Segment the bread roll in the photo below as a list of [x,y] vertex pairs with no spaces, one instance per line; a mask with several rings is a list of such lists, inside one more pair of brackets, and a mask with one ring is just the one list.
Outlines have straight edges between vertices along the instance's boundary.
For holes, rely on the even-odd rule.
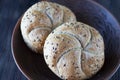
[[47,64],[52,71],[61,78],[63,79],[70,80],[78,80],[87,79],[94,75],[95,74],[100,70],[104,63],[104,44],[102,36],[100,35],[98,31],[88,25],[85,24],[80,22],[70,22],[68,23],[62,24],[62,25],[58,27],[51,33],[50,33],[45,42],[44,49],[44,57]]
[[76,20],[76,18],[72,11],[64,6],[54,3],[50,2],[42,1],[40,2],[39,2],[35,4],[26,11],[23,16],[21,22],[21,31],[23,38],[25,42],[28,46],[31,49],[37,53],[41,53],[43,52],[43,48],[44,42],[49,33],[54,29],[60,25],[66,22],[75,22]]

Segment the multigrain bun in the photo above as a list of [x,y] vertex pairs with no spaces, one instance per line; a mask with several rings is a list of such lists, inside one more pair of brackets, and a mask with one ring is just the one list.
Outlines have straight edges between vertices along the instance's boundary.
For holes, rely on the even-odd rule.
[[50,2],[42,1],[40,2],[39,2],[35,4],[26,11],[23,16],[21,22],[21,32],[24,40],[28,47],[37,53],[41,53],[43,52],[43,48],[44,42],[49,33],[54,29],[60,25],[66,22],[75,22],[76,20],[76,18],[72,11],[64,6],[54,3]]
[[52,71],[61,78],[63,79],[70,80],[78,80],[87,79],[94,75],[95,74],[100,70],[104,63],[104,44],[102,36],[100,35],[98,31],[88,25],[85,24],[80,22],[70,22],[72,23],[67,23],[63,24],[57,28],[51,33],[50,33],[45,42],[44,49],[44,57],[47,64]]

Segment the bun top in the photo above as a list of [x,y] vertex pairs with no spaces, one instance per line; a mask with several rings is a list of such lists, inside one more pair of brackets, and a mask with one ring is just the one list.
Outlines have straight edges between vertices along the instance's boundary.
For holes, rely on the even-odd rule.
[[66,22],[75,22],[76,20],[76,18],[72,11],[66,7],[55,3],[43,1],[39,2],[30,7],[24,14],[21,21],[21,30],[23,38],[25,42],[28,46],[30,48],[37,53],[42,53],[42,49],[43,49],[44,42],[49,33],[54,29],[60,25]]
[[44,49],[44,57],[46,62],[51,70],[56,74],[63,79],[72,80],[77,80],[86,79],[97,73],[101,68],[103,66],[104,60],[104,44],[102,36],[100,35],[98,31],[88,25],[85,24],[80,22],[71,22],[63,24],[57,28],[51,33],[50,33],[45,42]]

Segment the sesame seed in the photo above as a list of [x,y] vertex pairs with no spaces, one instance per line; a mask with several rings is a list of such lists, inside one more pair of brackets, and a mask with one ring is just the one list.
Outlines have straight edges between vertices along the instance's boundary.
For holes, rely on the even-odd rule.
[[52,35],[54,32],[55,31],[52,31]]
[[54,65],[51,66],[54,67]]
[[67,42],[70,43],[70,41]]
[[79,68],[77,65],[75,68]]
[[46,43],[49,44],[49,42]]
[[58,36],[55,37],[58,39],[60,39],[60,37]]
[[48,55],[46,55],[45,58],[48,59]]
[[83,37],[86,37],[86,34],[84,34]]
[[50,44],[53,45],[53,43]]
[[54,49],[57,50],[57,48]]
[[73,65],[75,64],[74,62]]
[[32,20],[29,21],[32,22]]
[[38,39],[39,42],[42,42],[40,41],[42,40]]
[[65,67],[66,65],[67,64],[62,65]]
[[57,57],[53,56],[54,59]]

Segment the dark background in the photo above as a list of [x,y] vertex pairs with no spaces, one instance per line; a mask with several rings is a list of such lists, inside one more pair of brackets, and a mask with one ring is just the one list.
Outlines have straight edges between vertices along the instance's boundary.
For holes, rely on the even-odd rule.
[[[0,80],[27,80],[18,69],[13,59],[11,49],[11,40],[12,32],[16,23],[18,19],[28,7],[29,7],[33,4],[39,1],[40,0],[0,0]],[[99,3],[109,10],[116,18],[120,24],[120,0],[93,0]],[[118,70],[110,80],[120,80],[120,67]]]

